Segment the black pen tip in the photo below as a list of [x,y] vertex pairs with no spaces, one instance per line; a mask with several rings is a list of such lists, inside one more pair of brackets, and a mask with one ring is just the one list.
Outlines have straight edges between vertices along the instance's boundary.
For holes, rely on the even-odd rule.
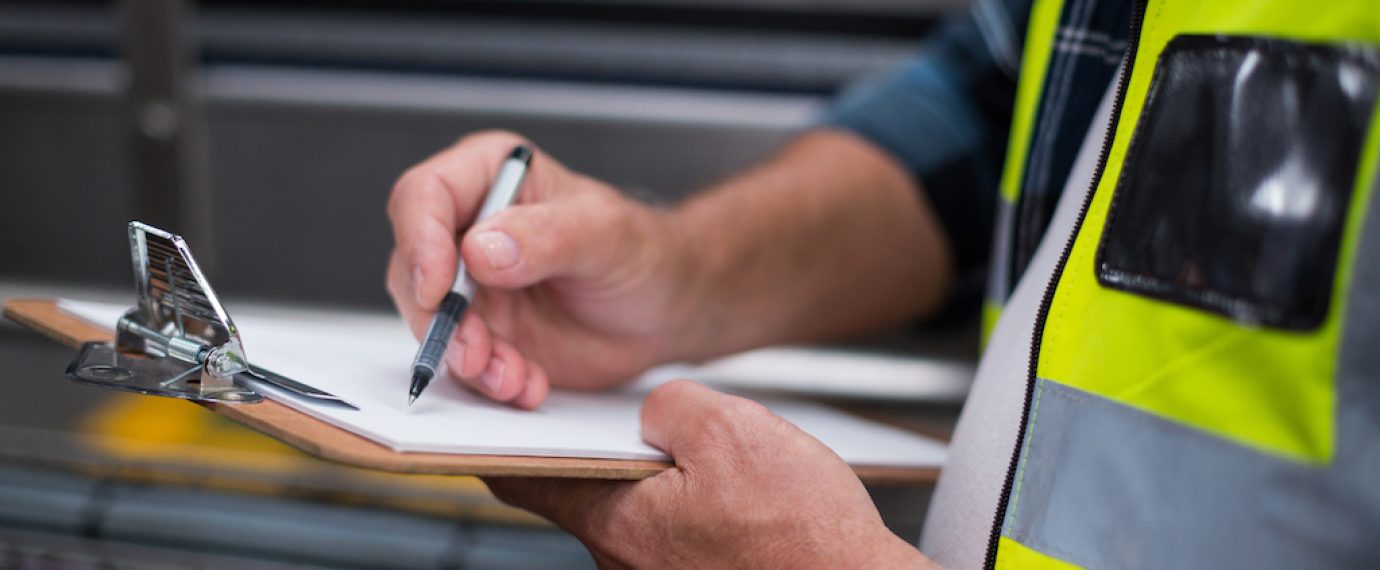
[[429,383],[431,379],[431,375],[422,370],[418,370],[413,373],[410,389],[408,405],[411,406],[418,398],[423,390]]

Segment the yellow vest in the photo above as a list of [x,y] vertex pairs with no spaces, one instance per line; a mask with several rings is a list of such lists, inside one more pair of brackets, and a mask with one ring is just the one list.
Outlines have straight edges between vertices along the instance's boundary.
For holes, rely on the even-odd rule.
[[[1302,567],[1372,565],[1380,549],[1380,202],[1371,202],[1380,155],[1380,5],[1373,0],[1140,0],[1101,161],[1078,224],[1055,271],[1036,323],[1023,422],[989,547],[988,567]],[[1002,198],[1009,203],[1020,190],[1016,187],[1061,10],[1060,0],[1038,1],[1032,15]]]

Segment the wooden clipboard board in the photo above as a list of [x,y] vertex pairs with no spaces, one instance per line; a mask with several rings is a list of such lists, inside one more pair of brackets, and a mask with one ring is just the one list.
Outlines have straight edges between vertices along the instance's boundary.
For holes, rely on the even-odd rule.
[[[239,422],[319,458],[351,466],[400,473],[451,475],[549,477],[622,480],[636,480],[653,476],[672,466],[669,462],[632,460],[399,452],[271,400],[253,404],[221,404],[189,402]],[[61,310],[54,299],[10,299],[4,302],[4,317],[75,349],[88,341],[114,341],[111,332]],[[855,466],[854,471],[865,483],[889,485],[922,485],[936,483],[939,473],[939,468]]]

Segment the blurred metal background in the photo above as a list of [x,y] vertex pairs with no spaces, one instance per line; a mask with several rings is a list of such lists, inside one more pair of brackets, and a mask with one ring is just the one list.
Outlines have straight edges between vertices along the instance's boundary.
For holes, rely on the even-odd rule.
[[[523,133],[575,169],[609,180],[644,201],[672,202],[764,156],[813,120],[838,88],[910,58],[938,16],[966,0],[346,0],[232,1],[130,0],[126,2],[0,0],[0,298],[31,295],[128,300],[131,278],[123,228],[135,217],[187,234],[220,294],[237,299],[389,311],[382,272],[392,240],[383,207],[392,184],[404,169],[471,131],[501,127]],[[186,405],[83,388],[59,378],[70,351],[6,322],[0,326],[0,568],[588,567],[591,562],[575,539],[497,504],[474,479],[393,477],[326,464]],[[891,528],[912,540],[918,534],[929,489],[872,488],[873,496]],[[941,433],[958,409],[891,409],[894,416],[938,418]]]
[[[501,127],[522,132],[574,168],[600,176],[646,199],[671,201],[771,152],[787,135],[809,124],[835,89],[908,58],[943,2],[884,0],[625,0],[603,1],[208,2],[186,10],[184,37],[167,37],[158,13],[163,0],[144,0],[124,9],[104,2],[0,2],[0,194],[0,277],[114,285],[128,281],[120,228],[131,216],[150,218],[186,235],[209,262],[212,279],[225,294],[384,307],[383,266],[391,240],[382,206],[400,172],[469,131]],[[171,172],[176,149],[149,150],[140,140],[174,135],[193,172]],[[178,86],[169,78],[181,58],[189,62]],[[25,243],[35,229],[52,233],[42,244]]]

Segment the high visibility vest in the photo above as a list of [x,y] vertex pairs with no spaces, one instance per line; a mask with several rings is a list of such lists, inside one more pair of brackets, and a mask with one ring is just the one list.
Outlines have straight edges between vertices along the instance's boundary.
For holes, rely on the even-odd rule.
[[[986,565],[1004,568],[1053,567],[1214,568],[1375,566],[1380,549],[1380,201],[1372,201],[1380,158],[1380,5],[1373,0],[1138,0],[1103,153],[1077,223],[1050,282],[1035,327],[1022,425],[993,527]],[[1026,151],[1063,2],[1040,0],[1032,12],[1003,198],[1008,205],[1020,189],[1012,184]]]

